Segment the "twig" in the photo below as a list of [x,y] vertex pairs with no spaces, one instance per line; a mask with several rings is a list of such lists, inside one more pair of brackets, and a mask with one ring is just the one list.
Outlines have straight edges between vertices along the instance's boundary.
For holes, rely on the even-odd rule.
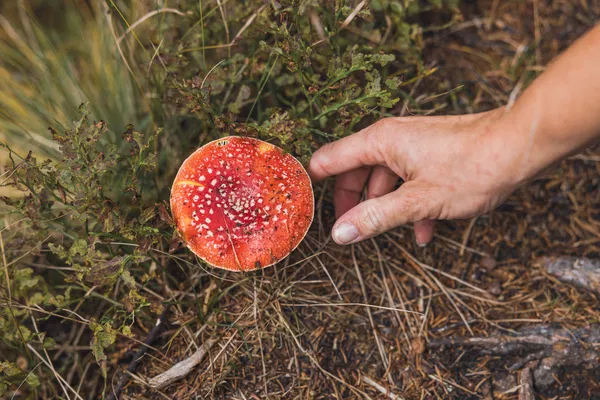
[[159,54],[159,50],[164,40],[164,36],[159,43],[158,46],[154,46],[155,45],[151,42],[152,47],[153,47],[154,51],[153,55],[148,65],[147,73],[149,74],[154,60],[157,56],[165,71],[169,72],[168,71],[168,70],[162,59]]
[[160,13],[173,13],[181,16],[185,16],[186,14],[176,9],[170,8],[163,8],[163,9],[151,11],[132,24],[128,28],[116,41],[120,44],[127,34],[132,31],[140,24],[151,17]]
[[595,162],[600,162],[600,155],[590,154],[592,155],[586,154],[579,154],[570,157],[567,159],[571,160],[575,159],[579,160]]
[[428,344],[429,349],[446,345],[476,347],[481,354],[499,356],[517,356],[523,359],[509,368],[509,370],[526,364],[535,378],[535,385],[538,390],[544,390],[556,382],[556,375],[566,368],[595,368],[597,359],[600,355],[597,345],[600,341],[600,324],[593,324],[574,330],[551,325],[538,325],[520,330],[516,336],[464,337],[443,338],[431,340]]
[[122,375],[112,393],[109,393],[105,400],[111,400],[118,399],[121,391],[129,379],[131,375],[136,369],[142,358],[148,350],[150,345],[157,339],[164,326],[164,322],[171,304],[167,304],[159,318],[158,318],[155,326],[150,331],[145,341],[144,342],[145,346],[141,346],[136,353],[126,369],[126,373]]
[[535,400],[535,396],[533,390],[533,378],[531,369],[528,366],[520,371],[519,376],[519,384],[520,386],[519,391],[519,395],[518,400]]
[[155,389],[161,389],[169,385],[174,382],[183,378],[189,374],[203,359],[212,347],[218,340],[216,339],[209,339],[190,357],[176,364],[166,371],[149,380],[149,386]]
[[[12,297],[10,277],[8,269],[9,263],[8,265],[5,253],[3,238],[1,231],[0,233],[0,251],[1,251],[4,268],[8,298],[8,309],[14,324],[17,328],[19,336],[23,343],[26,343],[24,336],[14,314],[12,303]],[[27,349],[28,355],[30,355],[28,350]]]
[[393,400],[404,400],[403,398],[395,394],[370,378],[368,376],[364,375],[362,377],[362,381],[367,384],[371,386],[375,389],[383,394],[389,398]]
[[564,257],[546,258],[542,260],[542,263],[548,273],[556,277],[560,281],[600,295],[600,260],[586,258]]
[[203,79],[201,83],[200,90],[202,90],[204,86],[206,80],[213,70],[215,70],[219,65],[225,61],[225,59],[223,59],[213,66],[208,72]]
[[362,9],[366,4],[367,2],[368,1],[364,0],[359,3],[343,22],[340,28],[341,29],[343,29],[349,25],[356,16]]
[[231,46],[236,43],[236,41],[240,38],[243,33],[252,23],[260,13],[266,6],[267,5],[262,5],[259,9],[250,16],[246,22],[231,41],[228,46]]
[[434,237],[440,239],[453,246],[461,250],[465,250],[483,257],[490,257],[490,254],[478,250],[464,245],[451,239],[439,234],[434,234]]
[[459,256],[463,256],[471,233],[474,226],[476,222],[478,217],[473,217],[470,221],[468,226],[463,235],[460,251],[459,252]]
[[12,395],[10,400],[14,400],[15,396],[17,396],[19,395],[19,391],[20,389],[27,380],[42,363],[43,362],[39,362],[27,375],[21,382],[18,387],[14,390],[13,395]]
[[[229,44],[230,40],[230,33],[227,21],[226,13],[222,3],[221,0],[217,0],[217,2],[222,18],[225,30],[226,36],[226,40]],[[230,48],[228,48],[228,54],[229,58],[231,56],[230,52]]]
[[354,302],[348,303],[349,302],[342,303],[332,302],[327,303],[282,303],[283,306],[288,307],[340,307],[345,306],[352,307],[357,306],[383,310],[413,314],[421,316],[424,314],[417,311],[393,307],[381,306],[371,304]]
[[474,392],[463,386],[458,384],[455,382],[451,380],[442,378],[441,376],[437,376],[430,373],[429,377],[434,380],[444,384],[446,385],[450,385],[462,390],[463,391],[472,395],[476,395],[478,394]]
[[316,33],[320,40],[324,40],[326,39],[326,35],[323,26],[319,17],[314,11],[310,13],[310,19],[311,23],[315,29]]
[[[73,390],[70,385],[56,370],[49,355],[47,350],[43,346],[44,343],[39,330],[35,319],[32,312],[30,310],[30,316],[34,329],[38,336],[39,341],[42,346],[42,351],[44,354],[48,363],[47,364],[57,379],[59,384],[63,390],[68,400],[70,400],[70,397],[66,388]],[[79,396],[77,392],[75,392],[76,396]],[[35,354],[38,355],[38,353]]]
[[486,337],[452,337],[437,339],[435,339],[429,342],[428,346],[432,348],[450,345],[451,346],[473,346],[485,348],[488,351],[493,354],[507,354],[515,349],[512,345],[509,350],[504,347],[512,344],[529,346],[533,345],[542,346],[550,346],[555,342],[550,338],[539,335],[528,335],[526,336],[508,336]]
[[[79,393],[68,384],[61,375],[57,373],[53,366],[47,361],[28,343],[27,346],[40,360],[43,364],[51,370],[63,388],[64,389],[69,389],[75,396],[78,400],[83,400]],[[69,398],[68,394],[66,398]]]
[[316,257],[316,259],[319,264],[322,268],[326,274],[334,289],[337,295],[340,300],[344,300],[343,299],[339,290],[328,270],[324,263],[322,262],[320,258]]

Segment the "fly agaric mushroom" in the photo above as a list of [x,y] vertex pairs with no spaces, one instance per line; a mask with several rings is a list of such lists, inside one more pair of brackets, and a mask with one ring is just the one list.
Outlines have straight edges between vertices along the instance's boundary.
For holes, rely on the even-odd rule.
[[272,265],[284,258],[296,248],[305,236],[313,219],[314,207],[314,198],[310,179],[299,161],[272,144],[253,138],[231,136],[208,143],[200,148],[184,161],[174,181],[171,194],[171,207],[177,227],[187,245],[196,255],[213,266],[229,270],[248,271]]

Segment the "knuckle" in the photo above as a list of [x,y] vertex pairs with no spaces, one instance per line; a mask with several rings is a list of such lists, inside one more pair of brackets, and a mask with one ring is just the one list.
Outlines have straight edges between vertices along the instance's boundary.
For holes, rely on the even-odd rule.
[[381,153],[385,153],[386,149],[389,148],[388,144],[391,132],[395,123],[392,118],[384,118],[374,123],[371,127],[372,128],[365,131],[365,148],[370,150],[368,153],[370,157],[374,160],[381,158]]
[[390,118],[384,118],[374,123],[373,129],[369,130],[369,135],[368,139],[375,144],[379,144],[381,140],[384,140],[386,136],[388,136],[390,131],[393,129],[394,121]]
[[333,149],[330,147],[334,144],[326,144],[319,149],[311,158],[309,166],[310,170],[314,171],[320,176],[329,176],[330,174],[329,163],[330,165],[330,155]]
[[385,133],[387,131],[391,129],[394,124],[394,120],[390,118],[383,118],[375,123],[376,131],[381,133]]
[[363,220],[362,222],[368,232],[364,232],[363,234],[377,234],[382,232],[386,230],[385,218],[380,209],[376,207],[370,206],[366,208],[363,216]]

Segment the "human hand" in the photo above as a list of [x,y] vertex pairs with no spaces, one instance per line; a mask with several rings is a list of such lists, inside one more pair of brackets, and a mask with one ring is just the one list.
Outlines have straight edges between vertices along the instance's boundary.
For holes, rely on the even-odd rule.
[[[309,165],[309,173],[314,181],[337,175],[334,199],[337,221],[331,234],[338,244],[354,243],[374,236],[402,224],[413,222],[417,244],[424,245],[432,239],[435,220],[469,218],[494,209],[520,184],[534,177],[550,166],[600,140],[600,77],[597,66],[600,61],[600,26],[595,26],[555,61],[510,107],[479,114],[462,116],[386,118],[355,134],[323,147],[314,154]],[[367,201],[360,202],[365,184]],[[404,182],[398,190],[394,189],[400,177]]]
[[[520,135],[514,135],[503,108],[474,115],[454,116],[386,118],[357,133],[322,147],[312,157],[308,170],[313,180],[318,181],[330,176],[337,176],[334,194],[334,203],[337,221],[332,232],[333,239],[339,244],[349,244],[375,236],[400,225],[413,222],[416,240],[419,245],[425,245],[432,239],[436,220],[468,218],[485,213],[497,207],[526,177],[522,162],[526,150]],[[394,190],[400,178],[405,182],[398,189]],[[366,185],[366,200],[361,202],[362,193]]]

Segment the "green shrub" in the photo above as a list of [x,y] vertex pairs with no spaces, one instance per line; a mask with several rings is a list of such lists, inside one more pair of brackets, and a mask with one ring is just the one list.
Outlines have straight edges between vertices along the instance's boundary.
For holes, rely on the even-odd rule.
[[[107,360],[105,352],[122,336],[130,336],[137,317],[150,322],[162,305],[150,302],[139,288],[156,284],[156,254],[171,255],[173,262],[200,263],[181,247],[167,208],[169,185],[182,159],[206,141],[225,135],[248,135],[275,142],[306,162],[318,146],[349,134],[383,116],[392,115],[405,102],[415,113],[428,111],[413,101],[412,85],[436,71],[422,62],[423,32],[419,17],[426,12],[438,13],[444,26],[459,18],[455,2],[386,1],[358,2],[274,1],[251,0],[219,2],[178,2],[176,12],[165,12],[144,4],[141,9],[108,0],[106,9],[79,11],[72,5],[64,12],[69,24],[60,35],[37,24],[18,32],[10,21],[2,16],[2,26],[9,32],[0,49],[5,56],[0,67],[1,76],[13,78],[2,86],[0,129],[7,168],[3,171],[1,187],[12,191],[2,198],[4,216],[0,238],[2,256],[0,330],[0,393],[25,380],[33,391],[39,383],[35,373],[15,366],[17,354],[25,354],[30,367],[40,362],[36,354],[53,345],[54,330],[44,331],[44,322],[57,317],[65,324],[86,324],[91,337],[92,351],[106,378]],[[62,371],[69,369],[69,359],[56,367]],[[53,382],[55,394],[62,395],[57,381]],[[144,19],[129,32],[135,18]],[[93,32],[81,43],[81,32]]]

